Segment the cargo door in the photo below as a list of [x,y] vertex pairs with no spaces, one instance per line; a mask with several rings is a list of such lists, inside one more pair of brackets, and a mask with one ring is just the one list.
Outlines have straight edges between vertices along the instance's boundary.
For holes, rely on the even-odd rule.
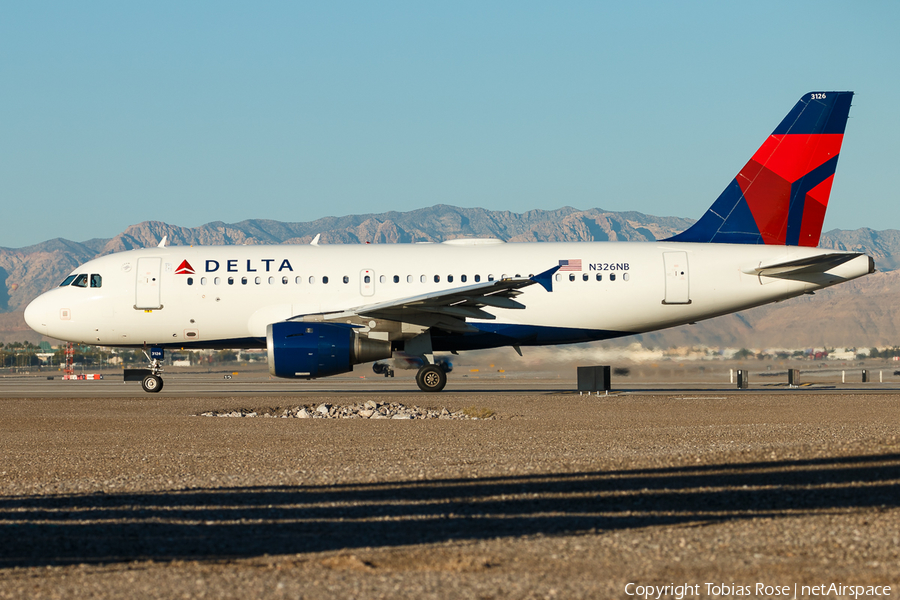
[[135,291],[136,295],[134,308],[141,310],[162,309],[160,290],[161,269],[162,258],[149,258],[139,258],[137,263],[136,284]]
[[663,252],[665,271],[665,297],[662,304],[690,304],[689,274],[687,253],[682,251]]

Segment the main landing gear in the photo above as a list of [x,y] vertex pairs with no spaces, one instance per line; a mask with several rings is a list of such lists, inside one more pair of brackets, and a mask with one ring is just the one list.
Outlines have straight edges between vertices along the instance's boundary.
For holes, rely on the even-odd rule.
[[447,374],[441,366],[436,364],[426,364],[419,369],[416,376],[416,381],[419,388],[425,392],[439,392],[445,388],[447,381]]
[[380,375],[384,375],[384,377],[394,377],[395,375],[394,370],[390,364],[386,362],[379,361],[373,364],[373,372]]

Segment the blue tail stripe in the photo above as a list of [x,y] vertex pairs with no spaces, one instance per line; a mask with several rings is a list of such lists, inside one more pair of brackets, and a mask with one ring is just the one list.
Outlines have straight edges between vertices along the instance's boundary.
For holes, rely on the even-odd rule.
[[835,173],[838,157],[837,155],[830,159],[792,184],[787,226],[786,245],[799,245],[806,195],[813,189]]

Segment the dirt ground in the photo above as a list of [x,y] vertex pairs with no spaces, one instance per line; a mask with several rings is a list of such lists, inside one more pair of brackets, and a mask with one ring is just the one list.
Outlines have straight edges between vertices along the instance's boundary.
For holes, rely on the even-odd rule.
[[[696,597],[776,597],[765,586],[789,586],[790,596],[820,598],[802,585],[892,586],[884,597],[898,597],[900,570],[900,394],[890,389],[800,389],[629,391],[596,398],[536,384],[520,389],[503,379],[456,384],[433,396],[401,387],[364,388],[347,381],[293,391],[263,381],[237,389],[218,382],[201,395],[173,375],[159,396],[111,382],[78,382],[78,389],[40,378],[0,382],[0,598],[629,598],[639,586],[674,586],[661,597]],[[319,403],[346,404],[368,400],[458,410],[470,407],[496,415],[492,420],[413,420],[230,418],[195,416],[209,410],[272,409]]]

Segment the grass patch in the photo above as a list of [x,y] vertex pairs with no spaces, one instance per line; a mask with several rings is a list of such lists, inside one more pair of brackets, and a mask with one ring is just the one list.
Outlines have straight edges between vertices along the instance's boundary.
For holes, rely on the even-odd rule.
[[495,415],[495,411],[485,407],[478,407],[473,405],[465,408],[462,411],[465,415],[471,418],[484,419],[489,419]]

